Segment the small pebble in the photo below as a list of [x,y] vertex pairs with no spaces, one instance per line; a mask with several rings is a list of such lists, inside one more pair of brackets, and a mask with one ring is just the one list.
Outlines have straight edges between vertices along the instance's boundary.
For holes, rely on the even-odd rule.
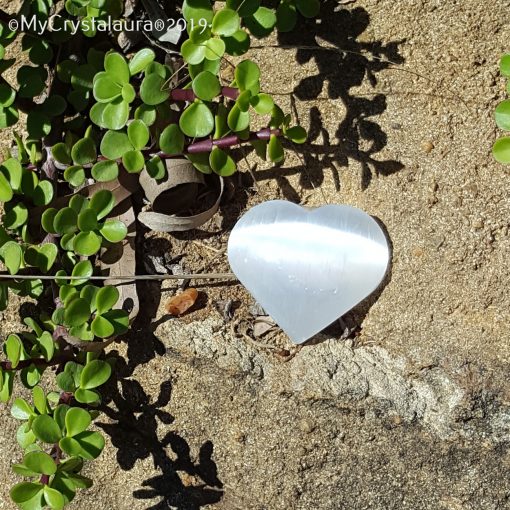
[[423,141],[421,144],[421,148],[424,152],[428,154],[429,153],[433,150],[435,146],[434,146],[433,142],[429,141]]
[[472,224],[473,228],[478,230],[484,228],[484,223],[482,219],[475,219]]
[[303,432],[308,434],[313,432],[314,431],[316,427],[314,423],[311,420],[307,419],[303,419],[300,423],[300,428]]

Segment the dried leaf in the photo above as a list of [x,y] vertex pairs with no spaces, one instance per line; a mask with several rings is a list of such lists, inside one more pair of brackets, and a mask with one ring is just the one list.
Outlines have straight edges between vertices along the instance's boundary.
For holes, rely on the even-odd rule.
[[269,316],[260,316],[254,321],[253,328],[253,333],[255,337],[261,337],[272,329],[276,326],[276,324],[273,319]]
[[170,314],[176,316],[182,315],[192,307],[195,303],[197,299],[199,294],[196,288],[189,288],[181,293],[175,296],[168,300],[165,306],[166,311]]
[[129,312],[130,322],[137,316],[139,309],[139,299],[137,294],[136,283],[128,281],[115,279],[116,276],[127,275],[135,275],[136,267],[135,245],[136,237],[136,224],[134,210],[130,200],[124,202],[112,212],[117,215],[110,218],[119,220],[126,224],[128,230],[128,234],[122,243],[116,243],[107,249],[101,252],[101,274],[112,277],[105,281],[105,285],[111,285],[118,288],[120,295],[121,308]]
[[[167,161],[167,177],[165,181],[158,183],[148,175],[144,170],[140,176],[140,183],[145,192],[147,197],[152,203],[154,207],[158,205],[158,198],[161,194],[179,186],[186,184],[204,184],[203,176],[193,166],[188,160],[171,159]],[[141,212],[138,216],[138,220],[152,230],[163,232],[171,232],[192,230],[198,228],[211,219],[218,210],[224,189],[224,181],[220,176],[220,193],[215,203],[212,207],[205,211],[196,215],[187,217],[165,214],[153,211],[149,212]],[[165,194],[165,203],[174,204],[175,200],[168,200]],[[176,192],[176,197],[180,195],[182,198],[182,191],[179,187],[178,193]],[[190,206],[195,200],[195,196],[190,197]],[[179,207],[184,209],[184,204],[181,200]]]

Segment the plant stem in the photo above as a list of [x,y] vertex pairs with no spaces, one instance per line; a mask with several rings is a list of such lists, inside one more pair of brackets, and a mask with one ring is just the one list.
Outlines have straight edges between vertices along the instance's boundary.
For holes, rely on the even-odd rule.
[[[171,99],[174,101],[182,101],[193,102],[197,97],[192,89],[175,89],[171,91]],[[236,100],[240,94],[239,89],[231,87],[222,87],[220,95],[229,99]]]

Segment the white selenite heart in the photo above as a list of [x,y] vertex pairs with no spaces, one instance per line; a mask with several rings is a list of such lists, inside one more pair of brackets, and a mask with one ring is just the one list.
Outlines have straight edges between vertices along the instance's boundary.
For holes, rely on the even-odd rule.
[[228,256],[231,268],[241,282],[265,310],[288,335],[294,343],[301,344],[322,330],[372,293],[384,278],[389,262],[389,247],[384,233],[376,221],[363,211],[347,205],[329,205],[314,209],[308,209],[286,201],[268,201],[252,208],[238,221],[231,233],[228,244]]

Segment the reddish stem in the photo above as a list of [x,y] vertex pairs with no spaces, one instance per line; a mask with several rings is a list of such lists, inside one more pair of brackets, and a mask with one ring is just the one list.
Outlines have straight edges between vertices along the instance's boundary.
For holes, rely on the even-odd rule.
[[[171,99],[174,101],[180,101],[193,102],[197,97],[192,89],[175,89],[171,91]],[[235,100],[239,97],[240,93],[237,88],[229,87],[222,87],[220,95],[229,99]]]

